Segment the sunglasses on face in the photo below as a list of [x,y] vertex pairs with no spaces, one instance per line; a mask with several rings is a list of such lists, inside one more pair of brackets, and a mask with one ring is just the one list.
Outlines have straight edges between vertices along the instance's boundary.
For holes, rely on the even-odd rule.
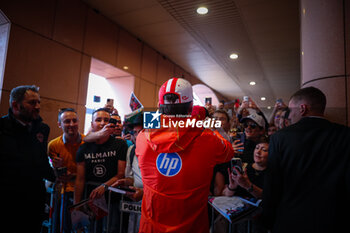
[[248,128],[249,126],[253,129],[257,128],[259,126],[255,123],[249,122],[250,123],[244,122],[243,125],[244,128]]
[[234,129],[230,129],[230,133],[236,133],[237,132],[237,128],[232,128]]

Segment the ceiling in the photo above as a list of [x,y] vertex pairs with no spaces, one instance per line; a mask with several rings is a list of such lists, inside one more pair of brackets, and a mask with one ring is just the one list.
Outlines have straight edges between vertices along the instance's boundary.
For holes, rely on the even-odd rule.
[[[130,32],[201,80],[205,84],[230,100],[245,95],[251,96],[260,107],[273,106],[276,98],[282,98],[287,101],[292,93],[300,87],[300,35],[299,12],[299,0],[283,1],[277,0],[141,0],[83,0],[89,5]],[[198,15],[195,10],[200,6],[206,6],[209,11],[206,15]],[[239,55],[238,60],[232,60],[228,57],[233,51]],[[250,81],[256,81],[256,86],[248,85]],[[262,96],[266,97],[265,101],[259,100]]]

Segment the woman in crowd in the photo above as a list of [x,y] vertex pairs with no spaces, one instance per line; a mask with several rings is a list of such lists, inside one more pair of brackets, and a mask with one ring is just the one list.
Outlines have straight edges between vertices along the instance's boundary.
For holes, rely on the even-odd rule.
[[[256,146],[254,152],[254,163],[247,165],[242,174],[236,168],[232,168],[236,171],[232,172],[228,167],[228,183],[223,191],[223,195],[227,196],[231,196],[235,195],[247,198],[253,198],[261,199],[263,190],[264,178],[265,171],[267,167],[267,163],[269,143],[265,140],[261,140]],[[268,232],[264,228],[260,223],[256,221],[252,221],[252,233],[263,233]],[[247,222],[242,222],[244,223],[237,224],[238,232],[246,232]]]
[[264,173],[267,166],[268,150],[269,145],[267,140],[260,142],[256,145],[254,152],[254,163],[247,165],[244,173],[240,173],[235,167],[235,172],[232,172],[228,167],[229,182],[223,191],[223,195],[228,196],[239,195],[237,196],[249,197],[262,198],[262,190],[264,179]]

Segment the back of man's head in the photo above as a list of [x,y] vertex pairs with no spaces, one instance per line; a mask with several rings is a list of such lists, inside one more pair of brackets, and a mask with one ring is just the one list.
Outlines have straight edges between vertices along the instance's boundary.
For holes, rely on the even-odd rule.
[[326,97],[322,91],[314,87],[307,87],[299,90],[291,96],[290,100],[296,103],[303,102],[305,102],[309,107],[311,112],[313,113],[317,113],[323,115],[325,110],[326,104]]
[[191,84],[187,80],[180,78],[172,78],[165,82],[161,87],[159,91],[159,108],[160,112],[166,115],[172,115],[181,114],[185,115],[187,114],[191,114],[192,109],[193,97],[193,92]]

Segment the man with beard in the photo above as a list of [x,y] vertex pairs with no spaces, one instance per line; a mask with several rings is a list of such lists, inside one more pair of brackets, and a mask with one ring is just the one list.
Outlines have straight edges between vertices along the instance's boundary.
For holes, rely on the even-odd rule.
[[39,88],[33,85],[31,86],[19,86],[13,89],[10,94],[10,107],[8,115],[4,116],[0,119],[0,162],[1,166],[0,185],[0,191],[2,195],[2,210],[4,214],[0,221],[2,228],[9,229],[5,232],[40,232],[44,214],[45,198],[45,188],[43,179],[54,181],[55,177],[52,168],[50,167],[46,152],[47,150],[47,142],[49,131],[49,127],[43,123],[39,115],[40,109],[40,97],[38,92]]

